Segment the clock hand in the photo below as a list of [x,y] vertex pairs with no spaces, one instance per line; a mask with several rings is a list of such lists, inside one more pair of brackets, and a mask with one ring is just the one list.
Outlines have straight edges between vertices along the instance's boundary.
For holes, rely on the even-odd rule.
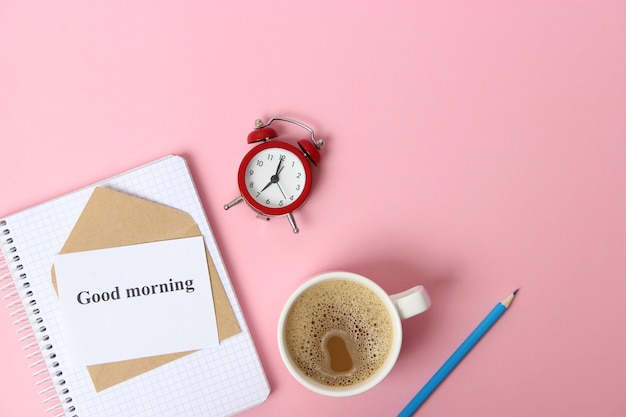
[[264,187],[260,192],[262,192],[270,186],[273,182],[274,181],[271,181],[266,185]]
[[282,189],[283,188],[279,186],[281,185],[277,182],[277,187],[278,185],[280,192],[281,190],[281,193],[286,200],[286,196]]
[[283,158],[280,158],[279,156],[279,163],[276,170],[276,174],[274,175],[278,175],[282,169],[281,170],[281,166],[283,162]]
[[265,185],[265,187],[259,192],[263,192],[266,189],[271,185],[274,183],[278,184],[279,179],[278,175],[274,174],[276,175],[272,175],[272,176],[269,183]]
[[283,159],[281,158],[277,168],[276,175],[272,177],[272,181],[276,180],[276,183],[284,198],[286,199],[286,196],[279,183],[278,184],[279,179],[279,175],[282,171],[284,168],[284,166],[281,166],[283,161]]
[[272,183],[277,183],[278,181],[278,175],[282,170],[285,166],[282,166],[283,159],[281,158],[279,159],[279,163],[277,166],[276,174],[272,176],[270,182],[266,184],[262,190],[259,192],[262,192],[268,188]]

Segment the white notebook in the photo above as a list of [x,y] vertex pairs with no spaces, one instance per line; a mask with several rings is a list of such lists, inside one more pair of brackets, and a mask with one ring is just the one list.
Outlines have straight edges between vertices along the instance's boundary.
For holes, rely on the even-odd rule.
[[[260,404],[268,397],[270,388],[204,211],[188,167],[184,158],[171,155],[84,188],[17,213],[0,218],[0,286],[10,290],[8,296],[9,311],[21,325],[19,336],[35,366],[37,380],[54,415],[80,416],[230,416]],[[103,187],[187,212],[198,225],[241,332],[222,340],[217,348],[198,350],[97,392],[87,368],[72,364],[63,336],[58,300],[50,279],[54,255],[59,253],[96,186]]]

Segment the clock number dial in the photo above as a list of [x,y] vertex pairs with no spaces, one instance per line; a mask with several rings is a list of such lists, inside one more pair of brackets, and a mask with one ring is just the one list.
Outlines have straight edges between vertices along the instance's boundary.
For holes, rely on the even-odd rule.
[[265,206],[271,208],[284,207],[297,199],[301,193],[306,177],[303,173],[304,171],[303,166],[296,154],[286,150],[277,148],[269,148],[259,153],[249,164],[257,169],[247,169],[246,179],[254,199]]
[[281,142],[267,142],[252,150],[242,162],[240,170],[240,188],[244,199],[259,212],[269,215],[281,215],[286,214],[294,210],[302,204],[310,192],[311,170],[307,161],[298,149],[288,144]]

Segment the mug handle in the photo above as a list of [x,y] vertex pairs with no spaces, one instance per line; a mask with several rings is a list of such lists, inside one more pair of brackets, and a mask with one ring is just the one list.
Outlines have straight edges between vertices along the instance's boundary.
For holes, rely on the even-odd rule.
[[396,294],[390,295],[390,297],[402,320],[409,318],[426,311],[431,305],[431,301],[426,289],[420,285]]

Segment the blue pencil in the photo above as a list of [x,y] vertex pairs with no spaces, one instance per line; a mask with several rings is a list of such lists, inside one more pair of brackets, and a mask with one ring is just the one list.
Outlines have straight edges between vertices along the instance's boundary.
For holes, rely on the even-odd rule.
[[442,382],[487,332],[504,313],[510,305],[518,290],[515,290],[512,294],[497,304],[492,310],[472,332],[450,357],[398,415],[398,417],[408,417],[412,416]]

